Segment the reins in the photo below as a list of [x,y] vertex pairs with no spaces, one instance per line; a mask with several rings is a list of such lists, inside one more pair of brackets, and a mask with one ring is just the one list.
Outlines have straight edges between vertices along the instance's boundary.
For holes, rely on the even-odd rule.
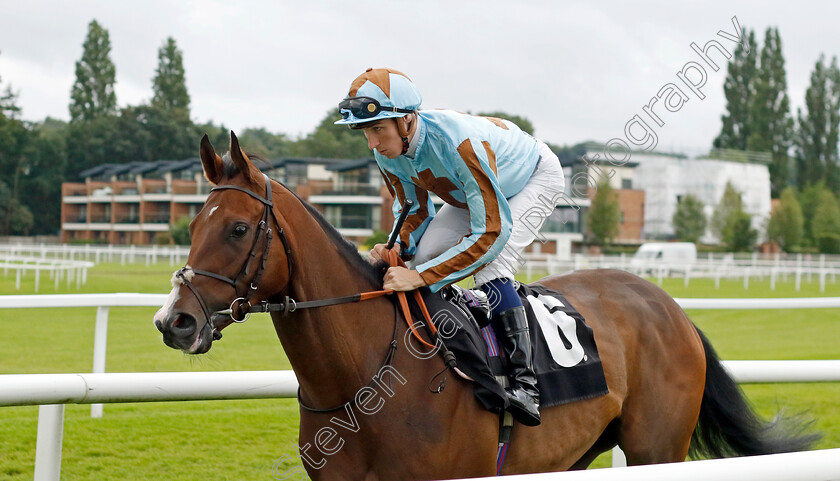
[[[221,190],[238,190],[263,203],[264,210],[248,256],[234,279],[208,271],[184,267],[175,273],[175,277],[188,287],[198,301],[211,329],[214,340],[221,340],[222,334],[213,322],[214,315],[228,315],[234,323],[243,323],[254,313],[281,312],[284,316],[301,309],[315,308],[369,300],[396,293],[408,329],[420,343],[432,349],[437,349],[444,361],[445,368],[433,377],[432,382],[448,369],[456,367],[454,355],[448,350],[440,338],[419,290],[413,290],[413,296],[424,318],[423,326],[433,343],[429,343],[420,335],[412,322],[413,318],[409,307],[407,293],[403,291],[381,290],[358,293],[339,297],[306,301],[296,301],[287,295],[277,304],[265,300],[254,303],[250,298],[256,291],[265,269],[273,237],[271,223],[273,218],[287,258],[289,279],[293,271],[292,252],[289,244],[273,210],[271,180],[264,174],[266,186],[265,198],[244,188],[233,185],[215,186],[210,192]],[[229,308],[211,313],[202,297],[191,281],[194,275],[201,275],[221,281],[232,286],[236,295]],[[393,248],[398,234],[412,205],[411,201],[407,200],[387,247],[390,267],[408,267]],[[243,295],[239,295],[238,285],[250,272],[252,260],[256,257],[259,239],[265,237],[265,245],[258,269],[248,284],[248,291]],[[390,365],[397,348],[397,309],[395,304],[393,336],[382,366]],[[307,406],[302,402],[299,389],[298,400],[302,408],[310,412],[325,413],[336,411],[348,404],[355,405],[355,399],[334,408],[320,409]],[[436,389],[429,389],[437,394],[445,385],[445,378]]]
[[[288,296],[284,296],[283,300],[278,303],[272,303],[265,301],[252,305],[246,311],[240,311],[248,314],[253,313],[281,312],[285,315],[300,309],[322,307],[364,301],[396,293],[408,327],[419,342],[430,348],[437,347],[431,344],[419,335],[411,322],[412,318],[406,292],[389,290],[376,290],[339,297],[308,301],[297,301]],[[431,321],[431,317],[419,290],[413,290],[414,301],[417,303],[424,318],[425,324],[433,337],[437,337],[437,329]],[[392,267],[396,266],[407,267],[404,263],[393,249],[389,251],[389,262]],[[231,315],[235,312],[232,307],[221,311],[217,311],[216,314]]]
[[[254,305],[247,296],[236,297],[228,309],[215,312],[214,314],[229,315],[234,322],[244,322],[253,313],[281,312],[286,315],[299,309],[314,308],[364,301],[395,293],[391,290],[377,290],[321,300],[297,301],[288,296],[284,296],[281,302],[275,304],[264,300]],[[414,328],[406,292],[396,291],[408,327],[419,342],[427,347],[434,349],[437,344],[437,332],[421,294],[417,289],[412,294],[424,317],[426,329],[432,339],[436,341],[434,345],[423,339]],[[229,185],[215,187],[211,190],[232,189],[246,193],[264,203],[266,211],[271,211],[271,215],[278,226],[281,238],[281,242],[286,250],[290,276],[292,271],[291,252],[282,229],[279,225],[272,209],[270,181],[266,175],[266,195],[265,199],[241,187]],[[388,260],[391,267],[407,267],[393,248],[398,234],[413,204],[412,200],[407,200],[402,212],[396,223],[396,227],[388,243]],[[271,230],[269,225],[266,235],[266,244],[259,270],[250,284],[249,294],[253,293],[264,269],[271,241]],[[265,212],[248,258],[240,273],[247,275],[251,259],[255,256],[257,241],[260,232],[265,229],[265,224],[269,221],[267,212]],[[193,269],[195,273],[215,278],[233,285],[235,290],[237,281],[210,272]],[[234,313],[245,316],[240,319],[235,318]],[[199,297],[194,288],[188,284],[189,288]],[[241,300],[246,302],[240,302],[237,309],[233,307]]]

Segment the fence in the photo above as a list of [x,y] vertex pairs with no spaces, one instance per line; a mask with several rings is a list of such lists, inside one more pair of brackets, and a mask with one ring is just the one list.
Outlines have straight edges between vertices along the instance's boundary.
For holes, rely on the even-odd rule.
[[[97,307],[94,335],[93,362],[92,373],[104,373],[106,364],[108,315],[110,307],[160,307],[166,302],[167,295],[159,294],[115,293],[117,294],[85,294],[63,295],[24,295],[0,296],[0,308],[36,308]],[[103,413],[103,404],[94,404],[91,408],[91,417],[101,417]]]
[[[106,368],[107,336],[109,307],[160,307],[166,302],[167,294],[116,293],[112,294],[41,295],[24,295],[0,296],[0,308],[32,308],[97,307],[94,334],[93,361],[92,373],[104,373]],[[685,309],[754,309],[813,308],[840,308],[840,298],[777,298],[775,299],[674,299]],[[103,406],[95,403],[91,408],[91,417],[101,417],[103,413]]]
[[[89,294],[80,295],[0,296],[0,308],[97,307],[94,347],[94,374],[80,374],[0,375],[0,406],[19,405],[40,405],[35,475],[35,480],[58,480],[60,473],[60,456],[63,431],[64,403],[93,404],[91,416],[102,416],[102,403],[183,400],[236,399],[295,396],[297,385],[292,371],[262,371],[207,373],[124,373],[104,374],[107,331],[108,309],[112,306],[160,306],[166,301],[166,294]],[[834,361],[725,361],[724,365],[739,382],[803,382],[840,381],[840,360]],[[770,309],[793,308],[840,308],[840,298],[791,298],[787,299],[676,299],[685,309]],[[837,479],[819,477],[803,479]]]
[[835,481],[840,479],[840,448],[762,456],[696,461],[691,462],[590,470],[569,472],[506,476],[500,479],[507,481],[669,481],[675,480],[686,481],[739,481],[752,479],[766,481]]
[[[664,277],[682,277],[687,287],[692,278],[713,278],[718,287],[721,279],[742,279],[746,288],[752,278],[769,278],[773,290],[779,279],[795,278],[797,292],[804,277],[809,282],[815,277],[819,279],[821,292],[825,292],[825,285],[828,280],[835,282],[840,270],[840,256],[825,255],[781,254],[765,255],[751,254],[715,253],[700,254],[696,260],[689,263],[658,261],[654,259],[639,259],[624,254],[616,256],[575,254],[568,258],[562,258],[552,254],[526,253],[524,269],[530,279],[537,273],[555,274],[575,270],[601,268],[615,268],[654,277],[661,283]],[[189,246],[81,245],[57,244],[0,244],[0,255],[89,260],[98,263],[103,260],[109,262],[134,263],[141,259],[148,265],[166,258],[172,266],[184,263],[189,253]]]
[[26,276],[29,271],[33,271],[35,276],[35,292],[39,291],[41,272],[46,270],[54,281],[57,290],[62,278],[66,278],[68,287],[75,281],[77,289],[87,281],[87,269],[94,267],[93,263],[85,261],[58,259],[11,256],[0,257],[0,265],[3,269],[3,275],[7,277],[9,269],[16,271],[16,278],[15,289],[20,290],[22,277]]
[[821,292],[825,292],[826,281],[835,282],[840,270],[840,257],[820,255],[815,259],[803,254],[789,255],[760,256],[756,253],[751,255],[717,254],[710,253],[690,262],[665,262],[654,259],[641,259],[626,255],[610,256],[593,256],[578,254],[566,259],[544,254],[529,254],[525,256],[524,270],[529,279],[538,273],[556,274],[577,270],[604,268],[612,268],[653,277],[661,284],[664,277],[680,277],[684,279],[684,285],[688,287],[692,278],[714,278],[716,287],[720,286],[721,279],[743,279],[744,287],[748,289],[751,278],[765,279],[769,277],[771,290],[775,290],[776,282],[794,277],[796,292],[800,290],[803,278],[810,282],[814,277],[818,278]]
[[23,256],[44,259],[88,260],[98,264],[103,261],[108,262],[114,262],[119,261],[123,266],[127,263],[136,263],[140,258],[148,265],[167,259],[172,266],[184,263],[189,253],[189,246],[164,246],[150,245],[146,246],[124,245],[96,245],[90,244],[80,245],[58,244],[6,244],[0,246],[0,256]]
[[[65,404],[174,401],[295,397],[298,385],[293,371],[235,371],[225,372],[50,374],[24,374],[0,375],[0,406],[40,405],[36,448],[35,481],[60,479],[61,453]],[[832,361],[725,361],[724,365],[740,383],[753,382],[771,382],[840,381],[840,360]]]

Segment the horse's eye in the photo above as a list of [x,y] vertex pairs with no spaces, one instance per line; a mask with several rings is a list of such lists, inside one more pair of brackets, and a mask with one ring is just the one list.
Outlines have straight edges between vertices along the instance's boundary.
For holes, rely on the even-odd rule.
[[247,225],[242,224],[238,224],[234,226],[234,227],[231,234],[232,237],[239,238],[244,237],[248,231],[248,229]]

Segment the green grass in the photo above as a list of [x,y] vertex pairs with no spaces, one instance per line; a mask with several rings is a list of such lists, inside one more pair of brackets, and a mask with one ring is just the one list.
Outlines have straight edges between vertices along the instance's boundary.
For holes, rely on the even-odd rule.
[[[103,419],[91,419],[88,405],[67,405],[61,470],[64,480],[159,479],[167,480],[248,479],[273,479],[270,472],[276,459],[291,453],[297,441],[298,409],[294,399],[266,400],[108,404]],[[256,315],[245,324],[231,326],[209,354],[198,357],[188,356],[164,346],[150,321],[156,308],[111,308],[109,318],[107,372],[290,369],[267,315]],[[690,311],[690,316],[710,338],[723,359],[840,359],[840,326],[832,309],[741,311],[730,310]],[[0,373],[91,372],[95,308],[66,309],[0,309]],[[840,447],[840,383],[746,385],[745,391],[760,413],[769,417],[781,408],[790,413],[806,411],[816,419],[816,428],[825,434],[818,448]],[[40,294],[115,292],[167,293],[173,266],[163,263],[147,267],[141,264],[99,264],[89,272],[87,284],[79,290],[63,282],[57,291],[50,280],[42,277]],[[32,480],[38,407],[0,408],[0,480]],[[840,284],[828,283],[825,293],[820,293],[818,282],[803,282],[801,292],[795,292],[793,282],[778,282],[776,291],[769,290],[769,281],[751,280],[749,291],[744,289],[742,280],[724,280],[717,290],[712,280],[694,279],[686,290],[681,279],[665,279],[663,288],[676,297],[789,297],[840,296]],[[35,280],[30,273],[16,292],[12,273],[0,280],[0,294],[33,294]],[[608,466],[611,458],[608,453],[597,460],[595,466]]]

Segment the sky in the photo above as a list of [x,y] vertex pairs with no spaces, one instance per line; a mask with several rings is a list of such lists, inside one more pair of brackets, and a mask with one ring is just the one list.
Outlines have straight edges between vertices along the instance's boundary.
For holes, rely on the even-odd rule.
[[[183,53],[193,119],[198,122],[213,121],[236,131],[255,126],[296,138],[310,133],[346,94],[351,81],[368,67],[391,67],[406,73],[423,93],[423,109],[444,108],[472,112],[502,111],[526,117],[534,124],[536,137],[560,146],[588,140],[626,139],[625,126],[638,114],[657,137],[657,150],[698,154],[707,152],[720,129],[725,106],[723,87],[727,68],[715,71],[690,48],[716,39],[731,54],[736,44],[717,32],[736,33],[733,16],[741,27],[753,29],[760,46],[767,26],[779,27],[788,74],[788,92],[793,112],[802,107],[811,72],[820,55],[840,56],[839,1],[566,1],[454,0],[262,1],[96,1],[0,0],[0,80],[18,93],[24,120],[40,120],[48,116],[68,120],[69,96],[89,22],[94,19],[109,31],[116,70],[116,96],[120,107],[149,101],[159,46],[171,35]],[[663,125],[658,125],[641,109],[669,83],[676,85],[689,97],[677,112],[668,112],[661,101],[653,107]],[[694,93],[676,75],[693,61],[705,71],[705,84]],[[687,81],[701,83],[700,72],[687,72]],[[722,65],[725,60],[718,52],[710,55]],[[639,125],[630,130],[641,139]]]

